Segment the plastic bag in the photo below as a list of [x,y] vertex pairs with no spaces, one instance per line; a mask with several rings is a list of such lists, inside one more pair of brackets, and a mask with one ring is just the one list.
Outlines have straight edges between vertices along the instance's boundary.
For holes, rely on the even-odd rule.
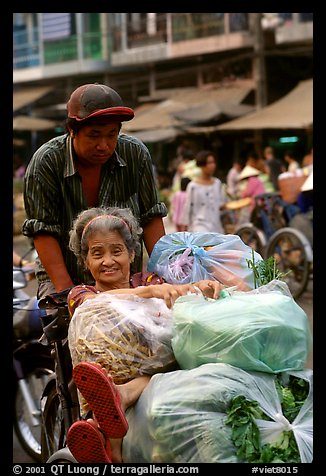
[[152,375],[157,372],[163,372],[177,367],[171,346],[172,328],[172,313],[163,300],[155,298],[143,299],[136,296],[112,295],[102,293],[94,298],[86,300],[82,305],[77,308],[70,322],[68,333],[68,343],[73,365],[83,361],[96,362],[105,368],[110,374],[116,384],[123,383],[137,376],[147,374]]
[[254,254],[255,263],[262,260],[261,256],[244,243],[238,235],[226,235],[218,233],[190,232],[175,232],[162,237],[155,245],[148,262],[148,270],[157,274],[165,279],[168,283],[177,284],[189,283],[204,279],[215,279],[227,286],[237,286],[239,290],[247,291],[254,288],[254,277],[252,269],[248,268],[247,259],[252,259]]
[[286,284],[278,280],[273,280],[268,284],[249,292],[235,291],[224,298],[216,300],[206,299],[202,296],[193,294],[179,297],[173,307],[173,330],[172,347],[176,358],[181,368],[188,369],[207,363],[216,362],[227,363],[248,370],[276,373],[288,370],[300,370],[304,368],[312,343],[312,338],[308,319],[306,314],[292,297]]
[[298,372],[293,371],[288,373],[288,375],[292,375],[305,380],[309,381],[309,394],[294,421],[290,424],[280,412],[275,413],[275,408],[279,406],[275,394],[271,403],[274,407],[272,411],[267,405],[264,410],[267,415],[271,417],[273,421],[260,420],[256,419],[256,423],[260,431],[262,444],[271,443],[277,439],[285,431],[293,431],[299,451],[302,464],[303,463],[310,463],[313,459],[313,373],[311,369],[306,369]]
[[[281,432],[289,430],[289,423],[282,414],[281,402],[275,384],[275,375],[263,373],[248,372],[230,365],[229,364],[206,364],[191,370],[180,370],[153,376],[137,402],[126,414],[129,425],[129,430],[123,441],[123,462],[128,463],[238,463],[243,462],[236,455],[236,449],[231,438],[231,427],[225,424],[227,410],[233,397],[242,395],[249,400],[258,402],[260,409],[273,421],[256,420],[264,445],[269,432],[269,441],[275,441]],[[312,370],[308,369],[298,372],[283,373],[285,378],[291,374],[308,381],[310,385],[309,393],[304,404],[290,427],[294,433],[302,462],[312,462],[312,403],[313,399],[312,386]],[[263,428],[268,423],[269,429]]]

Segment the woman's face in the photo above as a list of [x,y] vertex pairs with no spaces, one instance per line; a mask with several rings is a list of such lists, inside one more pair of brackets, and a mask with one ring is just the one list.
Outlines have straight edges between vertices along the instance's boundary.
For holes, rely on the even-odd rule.
[[85,263],[95,280],[97,289],[103,291],[114,289],[129,288],[130,268],[130,263],[133,261],[134,253],[130,256],[127,248],[122,238],[118,232],[106,232],[104,233],[99,231],[92,234],[88,242],[89,248]]
[[209,175],[214,175],[216,168],[216,161],[214,157],[215,156],[209,155],[206,160],[206,164],[203,166],[203,170]]

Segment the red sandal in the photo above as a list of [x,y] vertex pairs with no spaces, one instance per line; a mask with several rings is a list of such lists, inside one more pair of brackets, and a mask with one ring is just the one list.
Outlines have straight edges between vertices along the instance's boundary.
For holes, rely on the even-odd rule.
[[72,424],[68,431],[67,438],[67,445],[72,454],[79,463],[112,463],[111,450],[109,440],[105,441],[104,435],[90,423],[84,420],[80,420]]
[[112,378],[102,369],[96,364],[88,362],[82,362],[73,367],[73,379],[77,387],[87,402],[95,417],[101,429],[107,438],[122,438],[128,432],[128,423],[121,405],[120,395],[116,388]]

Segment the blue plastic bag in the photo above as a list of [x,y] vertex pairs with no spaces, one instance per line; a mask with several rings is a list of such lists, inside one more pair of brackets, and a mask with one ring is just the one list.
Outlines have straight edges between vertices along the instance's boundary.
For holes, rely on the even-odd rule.
[[181,284],[193,282],[205,279],[214,279],[229,287],[236,286],[238,290],[246,291],[254,289],[254,277],[253,270],[248,268],[247,260],[254,259],[255,263],[263,259],[260,255],[242,241],[238,235],[226,235],[218,233],[190,232],[175,232],[162,237],[155,245],[148,262],[148,270],[157,274],[165,279],[168,283]]

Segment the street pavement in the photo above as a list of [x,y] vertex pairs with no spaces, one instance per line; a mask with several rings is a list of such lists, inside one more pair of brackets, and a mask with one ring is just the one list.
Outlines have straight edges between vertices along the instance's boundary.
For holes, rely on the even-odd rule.
[[[313,332],[313,280],[309,284],[307,289],[297,302],[307,314],[311,328]],[[25,452],[21,447],[13,431],[13,463],[35,463]],[[29,244],[28,239],[21,235],[15,235],[13,241],[14,245],[13,246],[15,251],[22,255],[28,251],[30,245]],[[26,292],[32,296],[35,295],[37,287],[35,279],[29,282]],[[164,218],[166,233],[170,233],[175,231],[173,225],[168,218]],[[313,356],[311,351],[308,357],[306,365],[307,368],[313,368]]]

